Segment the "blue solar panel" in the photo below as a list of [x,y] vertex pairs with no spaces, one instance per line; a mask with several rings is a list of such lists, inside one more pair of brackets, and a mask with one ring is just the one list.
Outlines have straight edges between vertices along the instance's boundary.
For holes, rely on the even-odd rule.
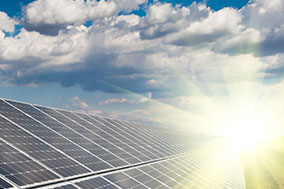
[[22,187],[27,188],[42,187],[62,189],[69,188],[109,188],[127,188],[131,189],[138,188],[234,188],[245,188],[242,174],[216,176],[216,172],[205,165],[208,157],[215,152],[213,147],[210,151],[204,151],[202,147],[213,142],[211,138],[193,136],[177,131],[131,122],[78,113],[0,99],[0,188]]

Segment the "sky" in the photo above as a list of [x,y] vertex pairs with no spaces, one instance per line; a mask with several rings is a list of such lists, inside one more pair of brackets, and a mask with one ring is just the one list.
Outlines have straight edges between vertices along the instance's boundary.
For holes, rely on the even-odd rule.
[[281,125],[284,105],[282,98],[284,90],[283,74],[284,70],[284,3],[280,0],[204,0],[200,1],[176,0],[110,0],[106,1],[76,0],[10,0],[0,2],[0,97],[9,99],[89,113],[110,117],[155,124],[175,128],[185,129],[191,132],[214,134],[221,134],[228,123],[224,117],[230,118],[231,114],[238,115],[239,111],[267,118],[266,122],[273,123],[273,132],[284,134],[284,129]]

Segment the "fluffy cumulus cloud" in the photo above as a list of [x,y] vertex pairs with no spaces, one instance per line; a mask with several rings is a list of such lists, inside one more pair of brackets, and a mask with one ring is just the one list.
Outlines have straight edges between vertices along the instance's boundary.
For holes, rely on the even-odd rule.
[[17,21],[16,21],[8,16],[5,12],[1,12],[0,10],[0,31],[5,32],[10,32],[10,33],[14,31],[14,27],[16,23],[17,25]]
[[98,19],[103,19],[108,17],[117,15],[119,11],[125,10],[126,11],[130,11],[134,9],[137,9],[139,4],[145,3],[145,0],[136,0],[130,2],[126,0],[111,1],[99,0],[101,1],[91,0],[72,0],[74,1],[66,0],[38,0],[28,4],[25,8],[25,15],[24,20],[26,29],[30,31],[37,31],[44,34],[57,35],[59,30],[60,30],[71,24],[81,24],[87,21],[92,21]]
[[[235,82],[273,77],[278,74],[272,71],[283,66],[284,16],[283,2],[279,0],[266,1],[268,0],[251,1],[241,9],[225,8],[215,12],[204,4],[194,3],[188,6],[175,5],[155,1],[149,4],[144,0],[129,1],[125,0],[108,1],[74,0],[36,0],[24,7],[23,17],[20,22],[24,26],[16,36],[8,36],[4,32],[13,32],[18,21],[8,17],[5,13],[0,13],[0,74],[1,82],[17,85],[43,85],[47,83],[59,83],[65,87],[77,85],[88,91],[100,90],[105,92],[126,93],[132,92],[141,93],[151,92],[156,93],[189,95],[193,93],[210,93],[216,89],[222,93],[227,93],[223,85],[229,82]],[[141,17],[130,12],[143,6],[146,15]],[[90,27],[85,26],[87,21],[93,21]],[[123,100],[114,98],[115,102],[124,102]],[[147,101],[150,97],[141,101]]]

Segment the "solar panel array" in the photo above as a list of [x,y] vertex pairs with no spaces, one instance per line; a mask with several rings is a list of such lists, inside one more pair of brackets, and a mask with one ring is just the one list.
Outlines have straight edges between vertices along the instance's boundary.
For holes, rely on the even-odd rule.
[[[208,166],[205,160],[209,160],[213,152],[204,147],[212,144],[212,138],[191,135],[178,131],[131,122],[78,113],[12,101],[0,98],[0,188],[31,188],[35,187],[54,188],[150,188],[237,188],[245,188],[240,166],[233,167],[239,169],[232,174],[216,175],[215,170]],[[236,161],[230,165],[236,165]]]

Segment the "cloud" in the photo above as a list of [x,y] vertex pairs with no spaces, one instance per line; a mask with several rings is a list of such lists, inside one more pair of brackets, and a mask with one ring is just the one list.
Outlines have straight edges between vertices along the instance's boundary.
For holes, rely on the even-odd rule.
[[[183,46],[190,45],[196,45],[204,43],[208,43],[216,41],[220,38],[224,38],[230,35],[235,34],[240,32],[243,27],[240,23],[241,21],[241,14],[236,10],[232,8],[224,8],[216,12],[209,12],[208,17],[200,21],[193,22],[186,28],[179,33],[176,37],[177,39],[173,41],[174,44]],[[228,24],[228,18],[230,18],[230,22]]]
[[153,93],[149,92],[145,95],[147,96],[145,97],[140,98],[139,102],[142,103],[144,103],[148,101],[152,98],[152,94]]
[[142,27],[140,33],[140,37],[145,40],[154,39],[164,37],[172,33],[179,32],[189,26],[192,22],[201,20],[207,17],[210,11],[204,4],[198,4],[194,2],[188,7],[182,7],[176,6],[174,7],[170,4],[160,4],[162,3],[155,4],[149,7],[147,14],[145,18],[141,23]]
[[113,98],[102,101],[97,104],[101,105],[116,104],[141,104],[149,101],[152,97],[152,93],[150,92],[146,93],[146,96],[144,96],[136,100],[129,99],[124,97],[122,98]]
[[266,0],[257,0],[259,1],[252,0],[249,4],[241,9],[240,12],[242,16],[242,25],[246,27],[242,32],[237,35],[233,36],[214,48],[219,52],[226,53],[234,55],[235,54],[252,53],[256,56],[268,56],[273,55],[279,53],[283,53],[283,45],[284,37],[283,33],[284,19],[284,4],[279,0],[274,0],[270,1]]
[[8,32],[12,33],[14,31],[14,27],[18,22],[13,19],[11,19],[5,12],[1,12],[0,10],[0,31],[2,34],[2,31]]
[[115,2],[119,8],[119,9],[124,11],[129,12],[133,10],[139,9],[139,5],[140,5],[144,4],[148,2],[148,0],[130,0],[132,1],[126,0],[116,0],[112,1]]
[[90,107],[86,101],[82,99],[81,99],[78,97],[74,97],[70,99],[71,102],[73,107],[84,109],[89,109]]
[[[43,85],[49,83],[60,83],[63,87],[78,86],[87,91],[101,91],[115,93],[146,93],[150,91],[154,93],[166,93],[186,95],[199,91],[210,92],[209,88],[221,88],[228,82],[234,82],[242,80],[253,80],[257,78],[268,78],[277,74],[270,70],[283,67],[283,40],[284,20],[276,19],[266,24],[252,24],[249,20],[256,22],[257,18],[248,13],[255,12],[271,17],[284,14],[282,3],[276,0],[270,5],[265,0],[257,1],[252,1],[240,10],[225,8],[215,12],[203,4],[194,3],[189,6],[172,5],[168,3],[154,2],[144,7],[146,15],[142,16],[131,14],[118,15],[122,10],[129,11],[136,9],[146,1],[139,0],[135,1],[72,1],[62,0],[56,1],[38,0],[26,5],[24,16],[24,22],[36,28],[32,29],[26,25],[16,36],[5,37],[3,31],[0,37],[0,72],[2,81],[11,85]],[[0,18],[5,24],[0,24],[1,29],[11,32],[17,22],[2,12]],[[59,26],[52,35],[47,29],[45,34],[41,29],[45,27],[52,29]],[[90,27],[83,26],[88,19],[95,20]],[[267,57],[274,59],[278,58],[277,64],[272,65]],[[141,98],[146,102],[148,98]]]
[[94,115],[99,115],[103,116],[104,114],[105,113],[101,110],[77,110],[79,111],[75,111],[77,112],[85,114]]
[[284,51],[284,24],[277,27],[272,30],[266,28],[261,30],[252,29],[250,28],[248,29],[240,35],[232,38],[226,41],[215,48],[215,50],[216,50],[223,53],[227,53],[232,55],[237,54],[252,53],[256,56],[265,56],[274,55],[278,53],[283,53]]
[[130,11],[133,9],[137,9],[139,4],[145,3],[145,0],[137,0],[129,2],[124,0],[111,1],[99,0],[101,1],[89,0],[72,0],[74,1],[66,0],[37,0],[25,6],[25,14],[23,19],[25,27],[28,31],[37,31],[43,34],[52,35],[57,35],[59,31],[65,29],[67,26],[72,24],[77,25],[83,24],[87,21],[93,21],[99,19],[104,19],[111,16],[117,15],[121,10]]
[[100,105],[115,104],[127,103],[128,101],[128,99],[124,98],[113,98],[111,99],[105,100],[98,103]]
[[87,21],[105,17],[113,15],[117,10],[117,6],[114,2],[101,0],[102,1],[92,1],[76,0],[72,1],[68,0],[56,0],[58,1],[50,0],[37,0],[25,6],[25,15],[24,20],[25,24],[25,28],[30,31],[37,31],[44,34],[56,35],[60,30],[71,24],[81,24]]

